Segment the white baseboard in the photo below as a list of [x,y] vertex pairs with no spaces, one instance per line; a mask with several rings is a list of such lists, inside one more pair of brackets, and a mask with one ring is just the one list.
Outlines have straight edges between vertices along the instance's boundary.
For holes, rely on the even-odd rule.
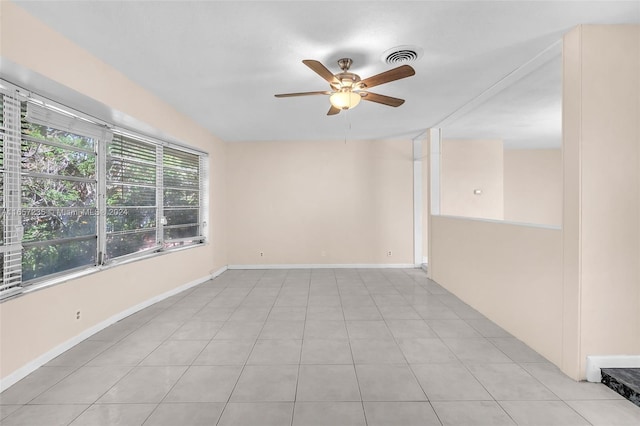
[[200,278],[161,294],[153,297],[114,315],[86,330],[43,354],[7,376],[0,379],[0,392],[5,390],[40,367],[94,334],[119,321],[141,310],[167,298],[210,280],[216,277],[226,271],[226,266],[208,275]]
[[601,382],[601,368],[640,368],[640,355],[611,355],[609,356],[587,356],[586,369],[586,377],[588,382]]
[[239,265],[228,265],[228,270],[257,269],[372,269],[395,268],[416,268],[416,265],[412,264],[268,264],[246,265],[241,264]]

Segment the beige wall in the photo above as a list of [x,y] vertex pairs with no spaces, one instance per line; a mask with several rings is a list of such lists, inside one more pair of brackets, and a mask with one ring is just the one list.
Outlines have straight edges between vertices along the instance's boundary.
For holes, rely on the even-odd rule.
[[[441,215],[492,219],[503,219],[503,144],[501,140],[466,140],[444,139],[441,146],[441,173],[440,177],[441,205]],[[479,189],[483,192],[479,195],[474,194],[474,189]]]
[[562,368],[565,373],[576,379],[585,379],[586,357],[590,355],[640,355],[640,157],[640,26],[579,26],[564,37],[563,66],[562,230],[557,230],[447,217],[431,216],[430,239],[430,268],[434,279]]
[[640,265],[638,261],[640,249],[640,198],[639,194],[640,178],[638,159],[640,152],[640,26],[598,26],[584,25],[572,30],[564,39],[563,139],[564,183],[564,206],[563,225],[565,230],[563,239],[565,264],[564,282],[565,310],[573,318],[566,329],[565,368],[573,376],[583,377],[586,355],[640,354]]
[[562,219],[562,158],[561,149],[520,150],[504,150],[504,220],[514,222],[560,226]]
[[562,345],[562,308],[561,231],[557,230],[475,220],[437,216],[432,216],[430,232],[431,243],[430,270],[433,279],[551,361],[559,365],[561,361]]
[[[50,350],[114,315],[153,297],[208,275],[226,265],[226,213],[224,209],[226,196],[225,145],[204,129],[116,71],[42,24],[14,4],[3,1],[0,26],[2,57],[92,98],[108,106],[138,119],[180,140],[210,153],[210,205],[209,230],[210,244],[196,248],[105,270],[88,276],[12,299],[0,304],[0,331],[2,344],[0,350],[0,377],[4,378]],[[76,310],[82,310],[81,320],[74,319]],[[30,36],[23,36],[26,28]]]
[[409,139],[388,141],[339,141],[232,143],[227,148],[229,234],[233,236],[229,242],[229,265],[282,264],[413,264],[413,176],[412,143]]

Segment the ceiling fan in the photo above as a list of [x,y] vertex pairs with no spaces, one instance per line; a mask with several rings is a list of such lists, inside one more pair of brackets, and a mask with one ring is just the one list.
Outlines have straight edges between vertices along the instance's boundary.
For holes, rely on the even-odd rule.
[[338,59],[338,64],[342,71],[335,75],[317,60],[303,60],[302,62],[328,82],[332,90],[325,91],[303,92],[298,93],[276,94],[277,98],[316,95],[329,95],[331,106],[327,115],[336,115],[342,110],[353,108],[362,100],[374,102],[389,106],[396,107],[402,105],[405,101],[401,99],[369,92],[369,88],[415,75],[415,71],[410,65],[403,65],[362,80],[358,75],[349,71],[353,61],[349,58]]

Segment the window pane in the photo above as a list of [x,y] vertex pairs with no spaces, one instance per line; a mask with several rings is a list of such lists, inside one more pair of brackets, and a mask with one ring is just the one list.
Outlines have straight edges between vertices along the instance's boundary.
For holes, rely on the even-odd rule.
[[116,208],[108,207],[106,212],[107,230],[108,233],[127,231],[135,231],[147,228],[156,228],[156,208]]
[[22,176],[22,207],[84,207],[88,208],[96,206],[96,184],[92,182],[82,182],[59,179],[45,179],[27,176]]
[[199,159],[198,155],[193,154],[172,148],[165,148],[163,151],[163,172],[164,186],[179,189],[186,188],[199,189]]
[[35,209],[23,209],[20,213],[22,217],[22,222],[24,229],[23,242],[34,242],[86,236],[92,236],[97,234],[97,211],[92,209],[81,210],[73,209],[49,209],[45,210]]
[[171,206],[198,206],[200,193],[196,190],[165,189],[163,192],[164,206],[170,207]]
[[28,140],[23,140],[21,148],[22,150],[22,171],[29,173],[49,174],[60,176],[69,176],[95,179],[96,156],[90,153],[65,149],[62,148]]
[[7,214],[18,214],[23,227],[22,280],[26,281],[84,266],[95,265],[97,248],[96,173],[96,157],[93,138],[46,126],[28,122],[22,119],[21,162],[21,209]]
[[107,187],[107,205],[112,207],[123,206],[155,206],[156,202],[156,187],[149,187],[130,185],[109,184]]
[[111,234],[107,236],[107,246],[106,259],[113,259],[121,256],[138,252],[143,250],[150,249],[157,246],[156,239],[156,232],[155,227],[147,231],[137,232],[133,232],[118,234]]
[[155,185],[156,179],[155,164],[150,164],[140,163],[130,160],[118,158],[112,158],[107,160],[107,179],[109,182],[120,183],[137,183],[142,184]]
[[166,220],[166,224],[163,229],[164,240],[167,241],[164,248],[169,248],[188,245],[199,241],[186,241],[175,244],[172,240],[196,237],[201,236],[200,221],[200,159],[198,155],[172,148],[164,148],[163,153],[163,203],[165,208],[163,213]]
[[157,247],[156,171],[156,146],[133,138],[116,134],[107,149],[107,225],[106,258],[110,259]]
[[170,210],[164,210],[165,217],[167,221],[167,226],[186,224],[198,224],[198,219],[199,213],[198,209],[175,209]]
[[188,188],[199,189],[199,179],[197,171],[190,171],[178,169],[173,169],[164,167],[163,173],[164,183],[165,187],[180,188]]
[[29,280],[75,268],[92,265],[96,264],[96,238],[82,241],[71,241],[63,242],[41,246],[31,246],[25,245],[23,252],[22,265],[23,277],[23,281]]
[[164,236],[166,240],[179,239],[199,236],[200,229],[198,225],[193,225],[191,226],[164,228]]
[[125,158],[141,162],[155,164],[156,159],[155,150],[155,146],[149,143],[125,136],[117,134],[116,133],[108,147],[107,156],[115,158]]
[[23,134],[37,139],[68,145],[70,146],[88,150],[93,150],[94,144],[94,140],[91,138],[75,134],[65,131],[52,128],[23,121],[22,128]]
[[155,186],[156,180],[156,147],[148,143],[124,136],[115,134],[107,149],[107,181],[115,183],[134,183],[151,185]]

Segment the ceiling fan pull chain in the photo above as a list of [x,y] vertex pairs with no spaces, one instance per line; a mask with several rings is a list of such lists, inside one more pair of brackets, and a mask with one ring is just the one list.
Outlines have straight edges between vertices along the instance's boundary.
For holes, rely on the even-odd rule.
[[349,110],[346,110],[344,114],[343,113],[345,125],[345,132],[344,143],[346,146],[347,142],[347,135],[350,133],[351,129],[351,122],[349,116]]

